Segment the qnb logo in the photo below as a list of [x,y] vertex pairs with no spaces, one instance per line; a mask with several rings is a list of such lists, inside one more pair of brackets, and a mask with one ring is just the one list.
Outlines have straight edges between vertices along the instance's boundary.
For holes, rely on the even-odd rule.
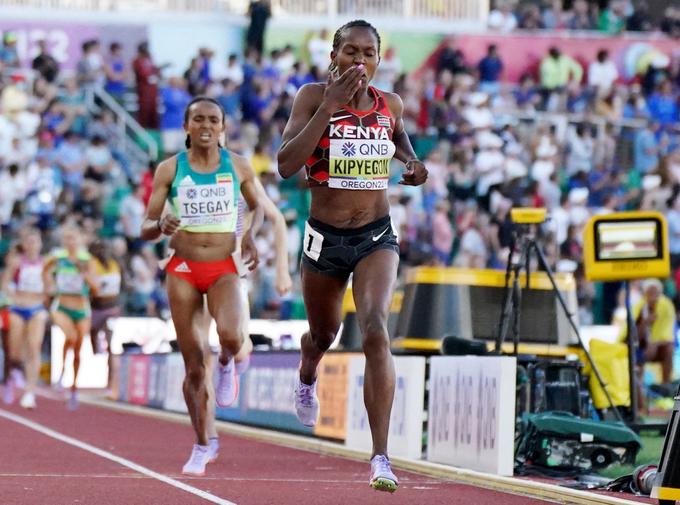
[[350,157],[351,156],[355,156],[356,152],[356,148],[355,144],[350,142],[346,142],[341,147],[343,155],[346,156]]
[[191,189],[188,189],[186,194],[187,198],[191,199],[195,199],[197,195],[197,190],[193,188],[189,188]]

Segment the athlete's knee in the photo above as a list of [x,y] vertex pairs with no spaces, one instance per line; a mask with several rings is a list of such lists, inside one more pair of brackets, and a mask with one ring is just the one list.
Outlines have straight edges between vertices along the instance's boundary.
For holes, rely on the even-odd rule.
[[200,388],[200,387],[205,385],[206,375],[206,371],[204,366],[202,363],[191,366],[187,367],[184,381],[185,385],[194,389]]
[[363,351],[368,356],[376,356],[389,353],[390,347],[389,336],[387,332],[386,323],[378,316],[370,317],[362,324],[363,344]]
[[237,352],[243,342],[243,332],[239,326],[235,325],[223,325],[225,326],[218,325],[217,330],[220,343],[223,347],[225,346]]
[[337,329],[327,328],[323,329],[319,329],[309,332],[311,343],[312,341],[321,352],[326,352],[330,347],[334,341],[336,337],[337,333]]

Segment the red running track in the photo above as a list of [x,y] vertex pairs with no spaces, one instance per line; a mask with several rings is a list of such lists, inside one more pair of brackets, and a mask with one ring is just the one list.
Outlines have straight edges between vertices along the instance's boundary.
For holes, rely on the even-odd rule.
[[259,505],[409,504],[484,505],[538,505],[550,502],[483,489],[404,471],[396,471],[402,483],[395,494],[380,493],[368,488],[368,463],[290,448],[231,435],[220,434],[221,452],[218,461],[208,466],[206,477],[186,478],[179,473],[189,455],[193,438],[190,426],[168,421],[86,405],[74,412],[67,411],[64,402],[38,398],[38,409],[34,411],[0,405],[0,502],[4,505],[60,505],[64,504],[131,505],[188,505],[211,503],[205,499],[78,447],[73,446],[6,418],[6,414],[15,415],[85,443],[224,500],[224,504]]

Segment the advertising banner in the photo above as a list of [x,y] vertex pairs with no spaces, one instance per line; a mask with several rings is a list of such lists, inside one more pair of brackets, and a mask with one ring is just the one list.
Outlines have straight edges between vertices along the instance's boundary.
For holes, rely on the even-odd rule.
[[319,366],[317,393],[320,403],[320,414],[317,424],[314,428],[314,434],[321,437],[344,440],[346,435],[346,418],[347,400],[348,372],[349,358],[357,354],[343,353],[329,353],[324,356]]
[[[489,45],[496,44],[499,56],[505,64],[501,77],[502,81],[518,82],[521,76],[527,72],[537,78],[540,63],[551,47],[558,47],[562,53],[570,56],[580,63],[584,70],[584,79],[589,62],[596,61],[597,52],[602,49],[609,51],[610,56],[617,66],[620,78],[625,81],[630,80],[646,66],[655,53],[663,53],[670,57],[677,46],[677,41],[659,37],[644,37],[627,35],[614,37],[601,35],[591,32],[546,31],[545,33],[520,34],[467,34],[463,36],[453,36],[455,47],[462,51],[467,65],[475,68],[478,63],[486,54]],[[441,51],[449,42],[446,38],[424,63],[421,69],[435,66]]]
[[45,40],[50,54],[57,60],[62,70],[73,70],[81,57],[82,51],[81,47],[84,41],[95,39],[100,41],[102,55],[108,54],[108,47],[111,42],[116,41],[121,43],[125,60],[131,62],[135,55],[137,45],[147,39],[147,29],[145,25],[127,24],[123,23],[114,25],[92,23],[48,22],[36,20],[20,20],[0,19],[0,33],[13,32],[17,39],[17,51],[23,67],[30,68],[32,60],[38,55],[38,41]]
[[163,409],[178,412],[187,412],[187,408],[185,402],[183,394],[183,383],[185,375],[185,370],[183,360],[179,353],[172,353],[167,356],[166,367],[166,393],[163,405]]
[[147,355],[131,355],[128,371],[129,376],[128,389],[128,402],[139,405],[146,405],[148,400],[149,372],[151,357]]
[[149,373],[148,392],[147,405],[156,408],[162,408],[166,396],[167,380],[167,360],[169,355],[166,354],[152,355],[149,366]]
[[293,396],[295,377],[298,372],[299,358],[299,352],[266,352],[264,353],[253,353],[249,369],[240,378],[240,389],[239,398],[235,405],[227,408],[217,408],[217,415],[218,419],[245,423],[303,433],[311,433],[312,429],[304,426],[298,421],[295,413]]
[[513,474],[515,418],[515,395],[516,358],[506,357],[466,357],[431,357],[430,362],[427,452],[427,459],[434,462],[449,464],[464,468],[509,476]]
[[[422,455],[422,446],[424,413],[423,409],[425,386],[425,365],[427,360],[423,357],[394,357],[396,384],[391,416],[388,445],[389,455],[420,459]],[[364,373],[365,359],[363,355],[356,355],[349,358],[348,374],[347,425],[345,445],[352,448],[370,450],[372,443],[368,419],[363,399]]]
[[130,355],[120,355],[119,358],[119,393],[118,400],[122,402],[128,402],[128,391],[129,373]]

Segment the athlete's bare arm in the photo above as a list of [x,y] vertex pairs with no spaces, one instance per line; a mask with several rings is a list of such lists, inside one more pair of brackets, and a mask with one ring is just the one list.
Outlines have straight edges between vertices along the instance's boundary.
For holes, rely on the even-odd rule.
[[290,116],[282,137],[282,143],[278,155],[278,168],[280,175],[284,178],[288,178],[298,172],[315,149],[324,132],[333,113],[347,104],[360,87],[360,82],[363,71],[357,65],[345,71],[340,77],[334,80],[330,72],[326,86],[316,83],[304,85],[298,92],[295,98]]
[[400,184],[417,186],[423,184],[427,178],[427,171],[424,164],[418,159],[416,154],[404,129],[403,117],[403,103],[399,95],[392,93],[384,93],[385,98],[395,123],[393,134],[393,140],[396,149],[394,157],[406,165],[406,170],[402,175],[402,179]]
[[241,257],[250,270],[255,270],[259,261],[259,255],[254,243],[254,237],[261,227],[263,220],[263,210],[259,203],[257,191],[255,185],[255,174],[247,159],[234,153],[230,153],[236,171],[240,182],[240,190],[252,214],[251,223],[249,228],[245,230],[241,240]]
[[150,241],[158,239],[161,234],[171,235],[179,228],[180,222],[178,218],[171,213],[163,214],[163,209],[176,173],[176,165],[177,167],[176,155],[159,164],[154,175],[152,192],[147,209],[147,215],[142,225],[140,237],[144,240]]
[[288,256],[287,237],[287,228],[284,216],[267,194],[260,180],[256,178],[255,185],[258,195],[258,200],[264,212],[265,217],[273,224],[274,231],[276,274],[275,287],[279,295],[283,295],[290,291],[292,287],[292,280],[290,276]]

